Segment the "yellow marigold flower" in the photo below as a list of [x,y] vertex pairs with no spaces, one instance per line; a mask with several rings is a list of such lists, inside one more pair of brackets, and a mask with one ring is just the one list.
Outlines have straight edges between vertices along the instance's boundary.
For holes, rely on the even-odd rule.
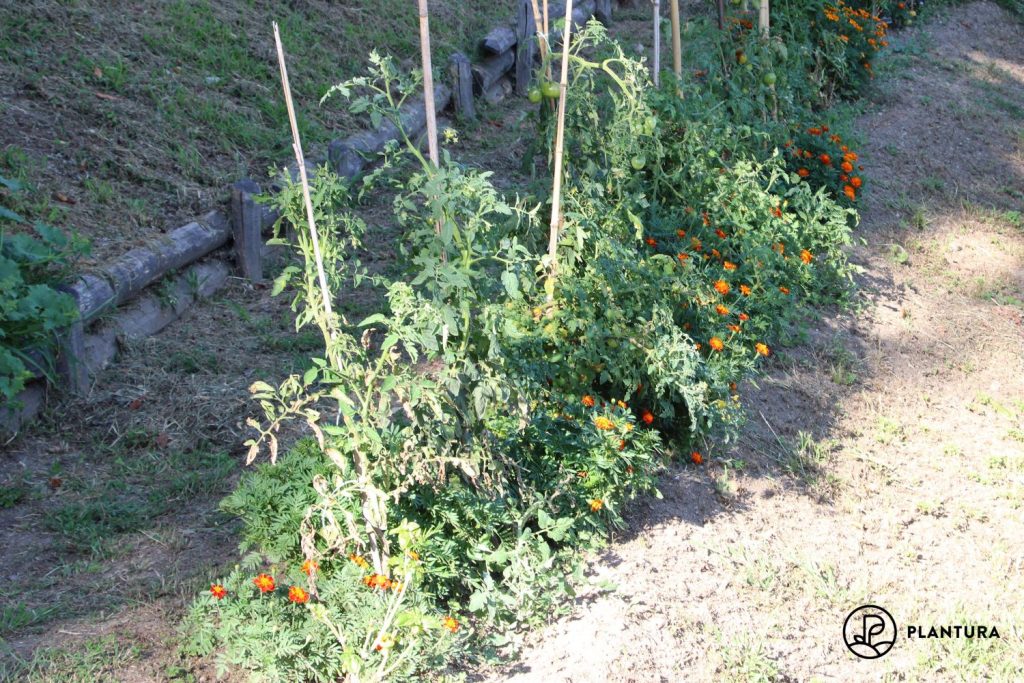
[[599,499],[593,499],[589,501],[590,509],[595,512],[599,511],[603,508],[604,504],[603,500]]
[[764,343],[758,342],[755,346],[755,350],[757,354],[764,356],[768,356],[770,354],[770,350],[768,346]]
[[605,431],[611,430],[615,428],[615,425],[613,421],[603,416],[598,416],[600,417],[595,418],[594,423],[597,429]]
[[720,338],[716,337],[712,337],[709,341],[709,345],[714,351],[719,352],[724,349],[724,343]]
[[813,259],[813,256],[809,250],[803,249],[800,253],[800,257],[801,261],[805,264],[810,264]]

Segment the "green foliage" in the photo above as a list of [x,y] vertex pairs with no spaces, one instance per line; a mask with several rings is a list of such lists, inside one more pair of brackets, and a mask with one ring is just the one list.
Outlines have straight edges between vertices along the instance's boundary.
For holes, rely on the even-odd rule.
[[[753,372],[811,304],[840,302],[849,290],[851,269],[843,254],[858,214],[826,172],[803,179],[782,151],[809,108],[838,90],[803,91],[793,73],[778,76],[752,97],[748,71],[724,68],[716,85],[669,83],[661,91],[650,90],[647,72],[591,22],[571,48],[563,213],[553,262],[542,225],[550,207],[502,198],[483,172],[463,168],[446,155],[435,169],[408,138],[386,150],[377,169],[350,187],[323,169],[311,187],[317,240],[307,226],[301,188],[283,179],[284,190],[273,200],[297,235],[291,244],[302,262],[283,271],[273,290],[293,292],[297,326],[318,329],[325,351],[306,372],[274,387],[258,381],[251,389],[266,415],[250,445],[250,462],[267,445],[272,460],[245,478],[223,508],[243,519],[243,563],[195,603],[187,625],[190,652],[210,653],[272,680],[403,679],[461,657],[501,657],[515,651],[524,625],[539,623],[563,608],[580,580],[579,553],[601,546],[633,497],[654,493],[662,460],[681,451],[700,464],[710,439],[727,440],[743,414],[736,383]],[[368,275],[353,254],[365,229],[351,209],[361,196],[385,189],[394,192],[394,215],[404,229],[399,249],[404,272],[396,279]],[[354,112],[401,126],[398,109],[419,83],[374,54],[372,74],[331,88]],[[349,321],[333,305],[333,291],[369,285],[379,289],[387,306],[360,322]],[[278,433],[286,420],[306,421],[315,436],[278,458]],[[758,59],[786,61],[785,51],[746,35],[715,36],[716,49],[739,38]],[[538,101],[539,153],[550,155],[554,139],[553,112]],[[294,589],[259,592],[252,582],[259,572],[308,592],[308,601],[294,599]],[[816,69],[808,46],[799,69]]]
[[[9,205],[15,205],[16,194],[22,191],[20,183],[0,176],[2,190],[0,208],[0,397],[13,404],[16,396],[33,376],[40,374],[52,380],[57,332],[76,319],[78,312],[74,299],[68,294],[59,291],[54,287],[68,272],[72,260],[86,249],[80,240],[42,223],[32,225],[33,234],[23,231],[27,221]],[[16,228],[18,232],[8,233],[9,228]]]

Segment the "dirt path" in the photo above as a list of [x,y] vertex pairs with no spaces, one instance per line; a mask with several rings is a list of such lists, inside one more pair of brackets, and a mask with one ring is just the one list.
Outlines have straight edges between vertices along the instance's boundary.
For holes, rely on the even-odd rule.
[[[1024,669],[1024,233],[1024,28],[993,3],[974,3],[901,37],[859,122],[864,163],[875,183],[866,198],[855,260],[863,266],[861,311],[811,323],[804,342],[778,353],[770,376],[744,392],[750,418],[738,443],[704,469],[680,468],[664,480],[664,500],[641,504],[632,517],[631,533],[591,562],[592,577],[618,585],[613,592],[590,591],[582,596],[573,615],[532,636],[519,664],[490,679],[520,681],[1023,680]],[[852,609],[868,602],[887,607],[902,632],[891,652],[879,661],[859,660],[846,651],[841,638],[843,621]],[[996,625],[1000,640],[907,640],[905,627],[962,624]]]

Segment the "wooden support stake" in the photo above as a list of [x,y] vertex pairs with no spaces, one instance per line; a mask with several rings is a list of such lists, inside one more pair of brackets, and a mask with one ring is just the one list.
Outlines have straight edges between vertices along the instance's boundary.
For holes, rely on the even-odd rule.
[[653,62],[653,80],[655,87],[660,87],[660,71],[661,67],[660,62],[661,32],[660,0],[654,0],[653,4],[654,8],[653,13],[654,49]]
[[682,71],[681,38],[680,16],[679,9],[679,0],[669,0],[671,4],[672,43],[673,49],[673,68],[677,81],[681,79]]
[[252,179],[242,179],[231,186],[231,224],[237,265],[243,277],[253,282],[260,282],[262,278],[262,214],[254,199],[261,189]]
[[457,52],[451,55],[449,59],[449,71],[451,76],[453,93],[452,97],[456,114],[461,120],[471,120],[476,118],[473,94],[473,77],[470,60],[463,53]]
[[436,115],[434,107],[434,91],[430,42],[428,6],[427,0],[418,0],[421,49],[423,72],[429,157],[435,167],[439,166],[439,156]]
[[759,31],[762,38],[768,38],[769,36],[770,23],[769,12],[769,0],[760,0],[759,15]]
[[536,0],[520,0],[518,5],[516,21],[516,33],[517,37],[515,75],[515,93],[522,97],[528,94],[529,88],[533,73],[534,60],[538,47],[534,39],[538,31],[536,19]]
[[331,293],[327,282],[315,219],[302,147],[289,82],[283,47],[280,37],[278,24],[274,22],[273,27],[282,84],[293,141],[293,147],[300,176],[308,224],[322,298],[322,303],[332,339],[334,335]]
[[548,254],[549,264],[548,278],[545,287],[548,302],[554,299],[554,290],[557,274],[557,249],[561,226],[561,194],[565,125],[569,54],[572,25],[572,0],[566,0],[565,21],[562,45],[560,84],[560,95],[558,105],[556,135],[554,155],[554,173]]
[[[84,321],[79,317],[60,333],[56,370],[62,384],[70,393],[77,395],[85,394],[89,388],[90,380],[89,372],[85,362],[85,340]],[[78,302],[77,292],[73,288],[61,285],[56,288],[61,291],[68,294]]]
[[724,0],[717,0],[717,12],[718,28],[720,31],[725,29],[725,4]]

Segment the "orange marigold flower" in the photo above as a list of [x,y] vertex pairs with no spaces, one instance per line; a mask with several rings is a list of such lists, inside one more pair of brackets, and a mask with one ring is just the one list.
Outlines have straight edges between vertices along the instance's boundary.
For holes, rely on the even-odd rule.
[[716,291],[723,296],[728,294],[730,290],[730,285],[722,279],[715,281],[713,286]]
[[715,232],[718,237],[722,239],[726,239],[727,235],[721,228],[716,228]]
[[724,261],[723,266],[724,269],[730,271],[734,271],[738,268],[736,264],[729,261]]
[[859,189],[862,185],[862,178],[855,176],[850,180],[850,184],[854,187]]
[[738,319],[745,322],[745,321],[749,320],[749,315],[745,313],[742,313],[738,314]]
[[303,562],[301,566],[301,571],[308,576],[312,576],[319,568],[318,562],[308,559]]
[[797,174],[802,178],[806,178],[810,175],[810,171],[806,168],[802,167],[798,169]]
[[685,262],[689,257],[689,255],[684,253],[681,253],[677,254],[677,259],[682,262]]
[[276,587],[275,581],[273,577],[267,574],[260,574],[252,580],[255,586],[263,593],[274,591]]
[[847,174],[841,174],[839,177],[840,182],[843,183],[847,182],[849,178]]
[[615,425],[613,421],[603,416],[598,416],[594,421],[595,427],[600,430],[607,431],[614,429]]
[[784,286],[779,286],[779,288],[778,288],[780,292],[786,295],[790,294],[790,291],[788,287]]
[[770,354],[770,350],[768,346],[764,343],[758,342],[755,346],[755,350],[757,354],[764,356],[768,356]]
[[577,473],[577,477],[581,479],[586,479],[589,475],[590,474],[586,471],[578,471]]
[[735,333],[739,333],[741,330],[740,326],[737,324],[728,324],[726,328]]
[[602,499],[593,499],[589,501],[590,509],[594,512],[600,511],[603,507],[604,503]]
[[691,244],[692,248],[696,251],[701,251],[702,247],[702,243],[698,238],[694,237],[695,238],[691,238]]
[[841,138],[838,134],[834,134],[830,136],[831,143],[832,142],[836,144],[837,144],[841,142]]
[[750,286],[743,284],[741,284],[739,288],[742,295],[747,296],[751,294],[752,290]]
[[649,237],[645,239],[645,243],[649,246],[654,247],[657,245],[657,241],[653,238]]
[[641,415],[641,419],[644,423],[644,424],[648,425],[652,424],[655,418],[653,414],[648,410],[644,410]]
[[702,221],[704,226],[710,226],[710,220],[709,215],[707,211],[703,211],[702,214]]
[[459,623],[456,619],[449,615],[443,618],[441,623],[442,627],[448,630],[453,633],[457,631],[459,627]]
[[593,397],[589,395],[584,395],[581,400],[583,405],[589,408],[594,407],[595,401]]
[[215,599],[219,600],[223,599],[226,596],[228,592],[224,586],[220,584],[211,584],[210,588],[210,592]]
[[730,311],[729,308],[721,304],[717,304],[715,309],[717,313],[724,316],[729,315]]
[[808,133],[813,136],[820,136],[822,133],[822,128],[816,127],[812,127],[807,130]]
[[703,463],[703,458],[702,454],[698,451],[693,451],[691,454],[691,460],[695,465],[699,465]]
[[703,347],[704,346],[700,343],[699,342],[695,343],[695,348],[697,351],[701,351]]
[[772,246],[773,251],[775,251],[781,255],[785,254],[785,247],[784,243],[780,242],[776,243]]
[[846,173],[851,173],[853,170],[853,165],[848,161],[843,161],[841,165],[842,170]]
[[824,153],[818,156],[821,163],[827,166],[830,166],[832,162],[830,155]]
[[628,407],[626,403],[621,400],[619,400],[615,402],[615,404],[619,409],[624,410]]
[[622,451],[625,449],[626,445],[626,441],[624,440],[620,440],[620,444],[619,445],[618,450]]
[[856,153],[847,151],[843,157],[844,161],[851,162],[858,160],[858,156]]
[[813,157],[813,153],[809,150],[804,150],[802,154],[803,158],[809,159]]
[[309,601],[309,593],[304,589],[298,586],[292,586],[289,588],[288,599],[292,602],[298,604],[303,604]]
[[387,590],[391,585],[391,580],[384,575],[373,573],[363,578],[363,581],[366,586],[375,589]]
[[627,465],[625,469],[625,471],[627,475],[631,475],[634,473],[634,469],[631,465]]
[[680,238],[685,238],[686,234],[685,230],[679,229],[675,232],[677,232],[677,236]]
[[852,201],[856,199],[856,189],[851,185],[846,185],[843,189],[845,195]]
[[711,252],[711,256],[712,256],[717,259],[721,259],[721,253],[716,249],[712,249]]
[[781,218],[782,216],[782,211],[780,207],[773,207],[771,210],[772,215],[776,217],[777,218]]
[[709,345],[714,351],[719,352],[724,349],[724,343],[720,338],[716,337],[712,337],[709,341]]
[[366,559],[352,552],[348,557],[351,561],[361,568],[363,569],[367,569],[369,565]]
[[805,264],[810,264],[813,259],[813,256],[809,250],[803,249],[800,253],[800,257],[801,261]]

